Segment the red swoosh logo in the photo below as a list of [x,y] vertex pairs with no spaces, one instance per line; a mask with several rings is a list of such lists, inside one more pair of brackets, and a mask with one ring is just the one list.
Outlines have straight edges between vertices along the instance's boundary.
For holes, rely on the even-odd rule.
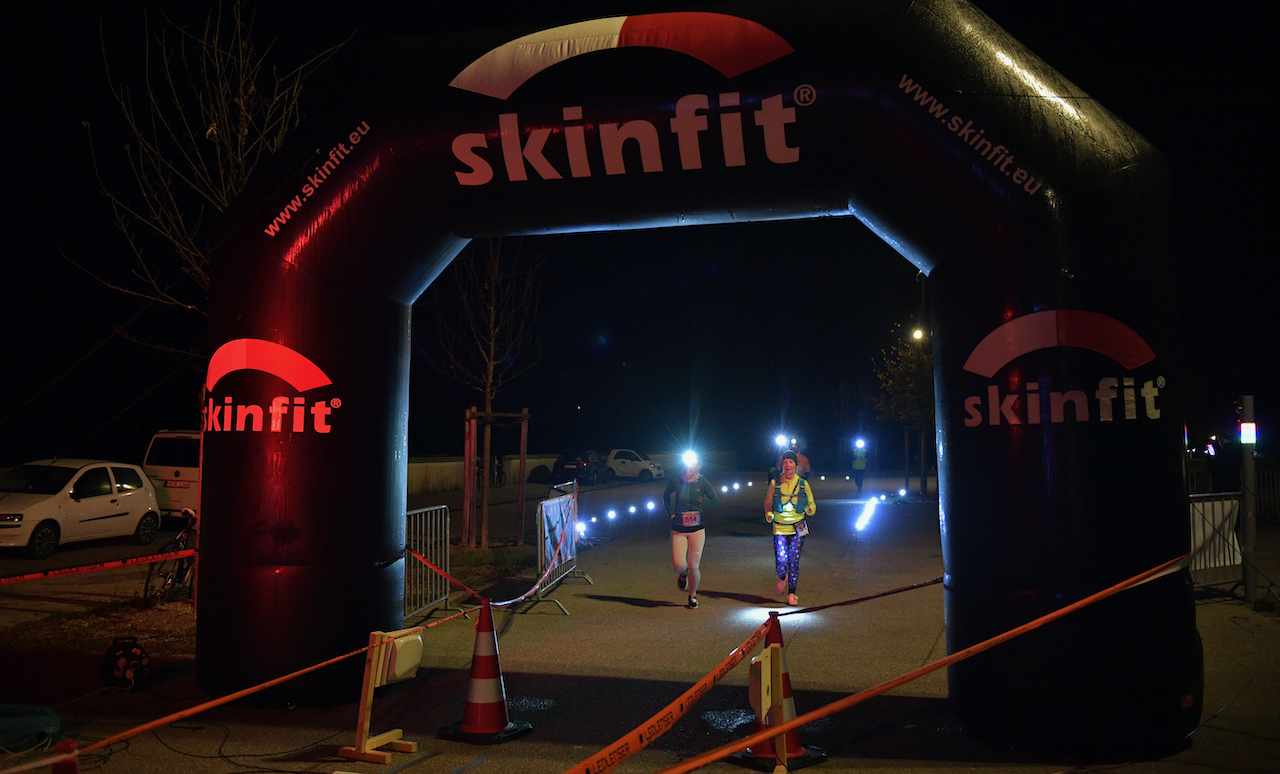
[[273,375],[287,382],[299,392],[303,392],[330,384],[330,380],[325,373],[306,357],[287,347],[277,343],[261,339],[244,338],[225,342],[211,357],[207,374],[206,387],[210,391],[220,379],[230,373],[243,370],[255,370]]
[[527,80],[548,67],[586,53],[624,47],[646,47],[667,49],[691,56],[714,68],[729,79],[793,52],[793,48],[774,32],[756,22],[724,14],[701,12],[672,12],[607,18],[555,27],[518,38],[493,49],[474,61],[455,77],[449,85],[504,100]]
[[1061,346],[1081,347],[1106,355],[1130,370],[1153,360],[1156,356],[1148,344],[1129,327],[1112,318],[1097,313],[1079,310],[1050,310],[1026,315],[1007,322],[987,335],[971,353],[964,366],[966,370],[989,378],[1017,357],[1036,350]]

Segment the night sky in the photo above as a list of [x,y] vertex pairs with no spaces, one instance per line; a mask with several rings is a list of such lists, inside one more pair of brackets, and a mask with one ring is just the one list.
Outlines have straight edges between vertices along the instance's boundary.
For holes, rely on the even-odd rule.
[[[917,270],[853,219],[598,234],[531,240],[526,249],[547,250],[538,365],[499,394],[497,411],[532,410],[530,450],[544,454],[572,445],[674,450],[693,440],[705,449],[736,449],[741,465],[763,464],[775,431],[799,435],[817,466],[835,463],[837,384],[845,378],[865,397],[854,409],[854,425],[886,444],[900,443],[901,428],[877,420],[867,398],[876,387],[871,363],[892,340],[895,325],[912,326],[921,306]],[[84,121],[90,121],[108,171],[119,171],[120,124],[106,88],[99,29],[125,77],[140,55],[141,4],[65,3],[27,9],[6,22],[4,49],[12,103],[7,123],[3,307],[9,333],[0,384],[0,466],[58,454],[139,461],[154,430],[197,426],[201,359],[140,346],[129,337],[172,346],[204,345],[203,319],[108,291],[63,256],[110,277],[127,274],[129,257],[94,181]],[[1270,230],[1276,167],[1267,119],[1275,113],[1274,1],[1260,0],[1195,5],[1099,0],[1060,3],[982,0],[975,3],[1027,46],[1149,139],[1167,157],[1174,185],[1180,307],[1193,390],[1188,415],[1193,437],[1234,420],[1233,399],[1255,393],[1264,437],[1280,416],[1274,338],[1278,331],[1275,298],[1280,282]],[[462,412],[479,397],[436,376],[419,358],[413,363],[410,454],[460,454]],[[259,13],[258,37],[275,40],[284,60],[338,42],[371,10],[350,3],[278,3]],[[562,15],[541,18],[531,4],[477,3],[438,24],[442,31],[496,18],[547,23],[679,7],[671,3],[555,3]],[[515,435],[499,434],[499,453],[515,452]],[[151,4],[153,26],[157,10],[184,5]]]

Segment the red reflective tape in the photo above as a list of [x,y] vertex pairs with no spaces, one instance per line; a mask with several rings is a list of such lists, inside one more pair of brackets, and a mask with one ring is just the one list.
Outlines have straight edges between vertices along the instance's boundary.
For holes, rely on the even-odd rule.
[[405,548],[409,553],[433,570],[448,580],[477,598],[480,598],[480,595],[452,576],[428,560],[419,553],[411,549]]
[[[491,603],[491,607],[498,607],[507,606],[527,598],[535,592],[558,565],[555,561],[548,562],[548,567],[543,576],[539,578],[529,590],[519,597],[501,602]],[[560,539],[553,553],[553,560],[559,558],[561,549],[563,547],[565,538],[571,530],[566,529],[561,531]]]
[[57,569],[17,576],[0,577],[0,585],[93,572],[138,564],[146,564],[173,559],[190,557],[196,555],[197,549],[185,549],[180,551],[129,558],[108,562]]

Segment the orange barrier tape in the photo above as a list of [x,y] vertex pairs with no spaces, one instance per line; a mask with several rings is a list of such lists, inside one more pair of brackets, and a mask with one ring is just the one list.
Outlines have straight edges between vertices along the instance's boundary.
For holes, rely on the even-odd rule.
[[[56,763],[78,759],[78,753],[101,749],[170,723],[179,721],[279,684],[300,676],[364,653],[379,645],[367,645],[359,649],[255,686],[212,700],[127,730],[109,738],[94,743],[74,753],[63,754],[21,765],[15,768],[2,770],[0,774],[13,774],[49,767]],[[195,548],[182,551],[124,560],[126,564],[158,561],[196,555]],[[473,607],[450,616],[400,632],[400,636],[423,631],[474,612],[479,607]],[[448,576],[415,552],[417,557],[444,575]],[[68,571],[50,571],[64,573]]]
[[[28,763],[15,768],[2,770],[0,774],[12,774],[49,767],[56,763],[76,759],[79,753],[104,748],[167,724],[188,718],[207,710],[223,705],[305,674],[315,671],[343,660],[366,652],[379,645],[370,645],[278,678],[178,712],[140,726],[135,727],[81,749],[76,753],[64,754]],[[479,608],[472,608],[439,620],[401,632],[400,636],[428,629],[474,611]],[[188,552],[175,552],[179,554]]]
[[765,638],[770,623],[765,622],[740,646],[732,651],[714,670],[705,676],[677,699],[632,731],[587,760],[567,770],[564,774],[606,774],[666,732],[682,717],[687,713],[698,700],[746,657]]
[[[167,724],[190,717],[206,710],[226,704],[265,689],[285,682],[296,677],[316,671],[367,651],[383,643],[376,643],[294,672],[195,706],[123,732],[85,747],[82,751],[88,751],[104,748]],[[421,626],[399,633],[400,636],[427,629],[426,626]]]
[[786,722],[755,733],[741,740],[720,747],[662,770],[656,774],[682,774],[730,756],[735,752],[752,746],[848,708],[938,670],[971,657],[1021,635],[1166,572],[1190,555],[1185,554],[1092,595],[1034,620],[868,689],[835,702]]
[[179,551],[128,558],[114,561],[46,571],[17,576],[0,577],[0,585],[61,576],[91,572],[137,564],[145,564],[172,559],[196,556],[197,549],[185,549]]
[[78,760],[78,751],[74,752],[62,753],[50,758],[30,762],[6,769],[0,770],[0,774],[18,774],[21,772],[34,771],[40,769],[49,768],[59,763]]

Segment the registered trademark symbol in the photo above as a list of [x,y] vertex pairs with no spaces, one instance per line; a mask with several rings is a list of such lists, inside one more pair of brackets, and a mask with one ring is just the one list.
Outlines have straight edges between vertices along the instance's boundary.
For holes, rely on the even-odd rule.
[[794,89],[793,96],[794,101],[797,105],[806,106],[813,104],[816,100],[816,89],[812,86],[808,84],[802,84]]
[[330,406],[333,408],[341,408],[342,402],[340,398],[335,397],[330,400]]
[[1157,379],[1157,386],[1162,389],[1166,386],[1166,378],[1160,375]]

